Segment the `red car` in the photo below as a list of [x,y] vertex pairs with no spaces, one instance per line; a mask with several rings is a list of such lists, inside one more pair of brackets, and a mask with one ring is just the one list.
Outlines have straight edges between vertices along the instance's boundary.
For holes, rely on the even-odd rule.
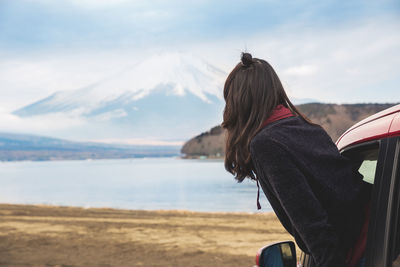
[[[372,189],[370,213],[366,243],[366,258],[365,267],[372,267],[400,267],[400,261],[400,162],[400,104],[390,108],[364,119],[347,130],[338,140],[336,144],[340,152],[350,158],[361,160],[359,171],[364,177],[364,182],[372,184]],[[258,267],[272,267],[276,266],[291,267],[296,267],[296,255],[294,242],[284,241],[261,248],[257,254],[256,261]],[[310,255],[302,253],[297,266],[306,267],[315,266]]]

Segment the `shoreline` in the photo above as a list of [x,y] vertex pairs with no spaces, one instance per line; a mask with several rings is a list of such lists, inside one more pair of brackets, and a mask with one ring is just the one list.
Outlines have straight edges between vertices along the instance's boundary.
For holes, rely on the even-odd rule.
[[0,159],[0,163],[29,162],[34,162],[32,163],[41,162],[58,162],[67,161],[71,162],[80,161],[90,161],[111,160],[126,160],[147,159],[170,159],[168,158],[184,159],[178,154],[174,155],[168,155],[152,156],[148,156],[126,157],[115,157],[93,158],[89,158],[91,157],[85,158],[55,158],[35,160],[36,159],[18,159],[8,160]]
[[199,212],[183,210],[136,210],[38,205],[0,204],[0,262],[0,266],[161,266],[253,266],[256,253],[259,248],[269,243],[281,240],[292,240],[272,212],[258,213],[234,212]]
[[[86,205],[86,206],[62,204],[33,203],[14,203],[0,202],[0,208],[8,206],[24,206],[28,207],[49,208],[66,208],[87,210],[91,209],[96,210],[109,210],[129,212],[144,212],[167,213],[173,213],[202,214],[202,213],[210,215],[215,214],[227,215],[231,214],[244,215],[255,215],[259,214],[263,215],[270,214],[268,213],[274,214],[273,210],[267,210],[267,208],[263,208],[263,210],[245,211],[237,211],[217,210],[213,211],[207,210],[194,210],[175,208],[177,209],[154,209],[150,208],[144,209],[133,208],[131,209],[123,207],[113,206],[95,206]],[[0,215],[1,217],[1,210]]]

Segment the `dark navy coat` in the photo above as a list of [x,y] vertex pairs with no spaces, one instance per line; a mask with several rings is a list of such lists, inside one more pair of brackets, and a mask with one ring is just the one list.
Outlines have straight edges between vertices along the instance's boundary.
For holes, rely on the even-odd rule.
[[363,209],[369,196],[369,191],[362,179],[362,175],[358,173],[356,164],[346,157],[341,155],[332,140],[322,127],[308,123],[302,117],[290,117],[267,124],[252,140],[250,146],[251,156],[256,175],[266,196],[280,221],[288,232],[293,235],[299,247],[304,251],[312,255],[317,266],[345,266],[345,259],[347,251],[351,248],[360,231],[363,218]]

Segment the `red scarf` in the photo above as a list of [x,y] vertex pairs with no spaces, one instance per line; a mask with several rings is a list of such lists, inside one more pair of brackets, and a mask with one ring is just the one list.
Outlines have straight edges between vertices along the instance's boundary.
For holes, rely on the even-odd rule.
[[[269,117],[263,123],[261,128],[263,128],[267,125],[278,120],[294,116],[294,115],[291,110],[281,104],[276,106]],[[257,206],[258,210],[262,208],[261,207],[259,200],[260,194],[260,188],[259,186],[258,179],[256,180],[257,184],[257,190],[258,188],[257,195]]]
[[262,126],[263,127],[275,121],[289,117],[295,116],[294,115],[291,111],[291,110],[281,104],[277,106],[276,106],[269,117],[265,120]]

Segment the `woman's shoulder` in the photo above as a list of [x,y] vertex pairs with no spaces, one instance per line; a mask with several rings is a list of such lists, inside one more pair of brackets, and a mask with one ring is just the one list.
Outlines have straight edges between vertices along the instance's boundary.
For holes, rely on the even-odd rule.
[[294,131],[298,131],[301,129],[310,130],[320,128],[320,126],[313,124],[311,124],[298,115],[294,117],[290,117],[278,120],[271,123],[263,127],[253,138],[253,140],[262,139],[267,139],[274,138],[274,136],[278,136],[284,133],[289,133]]
[[287,146],[299,144],[303,143],[311,143],[325,141],[333,142],[329,136],[323,128],[319,125],[310,123],[301,117],[297,116],[295,117],[290,117],[276,121],[263,127],[252,139],[250,143],[250,149],[254,148],[266,143],[270,144],[272,143],[278,145]]
[[287,117],[289,118],[282,119],[271,123],[263,127],[252,139],[250,143],[250,150],[253,151],[262,148],[269,148],[272,146],[280,145],[278,144],[282,142],[280,137],[283,133],[288,132],[287,127],[290,125],[294,125],[300,123],[298,122],[299,118],[297,117]]

